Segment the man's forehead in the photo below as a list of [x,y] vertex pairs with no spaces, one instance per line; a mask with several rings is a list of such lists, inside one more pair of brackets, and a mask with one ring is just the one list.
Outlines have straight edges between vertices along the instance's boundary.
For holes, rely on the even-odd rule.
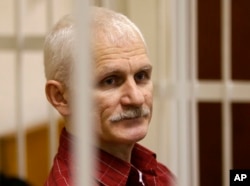
[[96,63],[97,63],[100,61],[111,58],[111,59],[122,58],[120,59],[125,58],[123,59],[134,57],[139,57],[142,55],[147,56],[147,51],[145,47],[142,43],[136,43],[128,45],[119,46],[115,45],[108,45],[104,43],[98,43],[100,44],[96,44],[93,50],[93,56]]

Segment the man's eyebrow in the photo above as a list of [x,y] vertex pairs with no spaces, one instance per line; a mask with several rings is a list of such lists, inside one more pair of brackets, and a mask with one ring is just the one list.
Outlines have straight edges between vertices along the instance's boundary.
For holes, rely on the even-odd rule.
[[117,65],[110,64],[112,65],[108,64],[110,65],[104,65],[100,67],[98,67],[96,68],[98,72],[112,72],[119,71],[119,68],[115,66]]
[[118,74],[122,72],[119,68],[115,68],[114,66],[110,67],[112,66],[104,66],[100,68],[96,71],[97,78],[99,75],[99,77],[103,77],[108,76],[114,74]]
[[152,68],[152,65],[148,64],[149,65],[146,65],[140,68],[142,70],[143,70],[147,71],[152,70],[153,66]]
[[[103,76],[102,75],[108,76],[106,75],[113,74],[117,74],[122,73],[122,71],[119,67],[118,65],[118,67],[115,65],[104,65],[104,66],[97,68],[97,76],[99,75]],[[152,71],[152,67],[153,68],[151,64],[147,64],[145,65],[144,65],[140,67],[138,67],[136,71]]]
[[151,72],[153,68],[151,64],[146,64],[148,65],[145,65],[141,67],[139,67],[136,71],[138,72],[143,71],[148,72],[152,73]]

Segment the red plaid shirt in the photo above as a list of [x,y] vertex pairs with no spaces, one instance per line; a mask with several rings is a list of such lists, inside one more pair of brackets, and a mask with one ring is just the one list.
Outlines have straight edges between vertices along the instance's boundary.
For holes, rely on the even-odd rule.
[[[136,144],[132,152],[131,164],[113,156],[105,151],[100,150],[96,159],[96,162],[98,166],[96,170],[96,185],[109,186],[151,186],[172,186],[174,183],[174,177],[171,173],[165,166],[161,164],[156,161],[156,155],[150,151],[138,144]],[[48,178],[44,186],[71,186],[72,172],[70,169],[70,165],[72,154],[70,153],[71,149],[71,145],[70,145],[73,141],[72,136],[66,132],[65,128],[61,134],[60,140],[60,144],[58,152],[54,160],[54,163]]]

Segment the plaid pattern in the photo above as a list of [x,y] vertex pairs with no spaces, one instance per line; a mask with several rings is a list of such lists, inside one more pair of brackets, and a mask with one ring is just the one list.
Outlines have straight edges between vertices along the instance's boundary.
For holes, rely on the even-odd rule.
[[[98,155],[96,159],[97,166],[96,171],[95,181],[96,185],[107,186],[169,186],[173,186],[174,182],[174,177],[167,167],[161,164],[156,161],[156,155],[150,151],[139,144],[135,144],[132,154],[131,164],[113,156],[105,151],[98,150]],[[70,163],[72,159],[72,153],[70,153],[70,145],[73,141],[73,136],[67,133],[65,129],[63,129],[60,139],[60,144],[58,152],[54,160],[54,163],[48,178],[44,186],[69,186],[73,185],[71,181],[72,177],[72,173],[70,169]]]

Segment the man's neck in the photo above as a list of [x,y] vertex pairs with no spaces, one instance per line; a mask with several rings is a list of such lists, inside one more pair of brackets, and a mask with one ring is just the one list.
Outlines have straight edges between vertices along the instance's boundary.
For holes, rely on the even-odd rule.
[[100,149],[101,149],[118,158],[122,160],[130,163],[131,159],[131,156],[132,150],[134,146],[134,144],[121,144],[123,145],[119,144],[120,145],[116,144],[104,144],[102,143],[98,145]]

